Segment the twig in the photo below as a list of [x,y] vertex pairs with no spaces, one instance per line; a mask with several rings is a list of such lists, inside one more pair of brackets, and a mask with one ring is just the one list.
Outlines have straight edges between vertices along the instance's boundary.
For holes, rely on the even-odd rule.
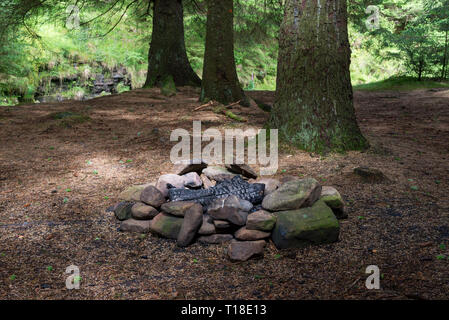
[[195,108],[194,111],[197,111],[201,109],[206,107],[211,106],[217,102],[212,100],[208,102],[207,103]]

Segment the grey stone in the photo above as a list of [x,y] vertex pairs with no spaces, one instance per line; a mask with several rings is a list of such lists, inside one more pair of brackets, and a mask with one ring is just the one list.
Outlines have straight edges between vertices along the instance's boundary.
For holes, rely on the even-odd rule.
[[266,232],[257,230],[250,230],[245,227],[242,227],[234,234],[236,239],[246,241],[252,241],[264,239],[269,237],[271,234],[270,232]]
[[204,160],[200,159],[195,159],[191,160],[186,160],[175,163],[172,169],[172,172],[177,175],[183,175],[192,172],[200,173],[203,169],[207,168],[207,164]]
[[344,219],[348,217],[348,216],[344,209],[344,203],[343,199],[338,191],[333,187],[327,186],[323,186],[322,189],[321,193],[320,200],[324,201],[332,210],[337,218],[338,219]]
[[261,257],[263,256],[264,246],[265,248],[266,243],[264,240],[252,241],[242,241],[232,240],[228,248],[227,253],[231,261],[236,262],[246,261],[252,258]]
[[194,202],[180,201],[175,201],[171,202],[167,202],[163,204],[162,203],[161,210],[164,212],[180,217],[184,217],[186,211],[195,204]]
[[150,223],[152,223],[148,220],[143,220],[127,219],[129,220],[122,221],[120,227],[120,231],[129,232],[144,233],[148,233],[150,229]]
[[145,204],[141,202],[138,202],[133,205],[131,209],[132,216],[134,219],[141,220],[149,220],[155,217],[159,212],[153,207]]
[[248,215],[247,221],[246,228],[250,230],[270,231],[274,228],[276,221],[276,216],[273,214],[263,210],[260,210],[255,212]]
[[264,194],[265,196],[273,192],[278,189],[281,184],[279,180],[270,178],[262,178],[252,181],[249,182],[253,183],[258,183],[263,184],[265,185],[265,189]]
[[203,235],[208,235],[215,234],[216,232],[216,231],[213,219],[208,214],[204,214],[203,217],[203,221],[201,226],[198,232],[198,234]]
[[202,173],[208,177],[210,179],[214,180],[218,182],[222,181],[226,179],[232,179],[236,174],[229,172],[226,168],[217,166],[210,166],[204,169],[203,169]]
[[197,188],[201,187],[203,183],[199,175],[195,172],[191,172],[182,176],[184,179],[184,186],[186,187],[193,188]]
[[242,226],[246,224],[248,213],[242,210],[242,206],[241,201],[237,196],[232,195],[225,198],[217,199],[211,203],[207,210],[209,215],[218,220],[225,220],[231,222],[232,224]]
[[183,218],[176,217],[165,213],[159,213],[151,222],[150,227],[150,231],[159,235],[166,238],[173,239],[177,239],[183,223]]
[[232,239],[233,241],[233,236],[230,234],[214,234],[212,235],[206,236],[202,236],[198,238],[198,240],[200,243],[211,244],[219,244],[231,241]]
[[308,179],[292,180],[283,184],[275,191],[267,195],[262,202],[262,207],[267,210],[274,211],[293,210],[313,205],[319,198],[321,193],[321,187],[315,179],[309,178]]
[[193,240],[197,232],[201,226],[203,219],[203,207],[199,204],[195,204],[188,208],[188,209],[185,213],[184,220],[177,238],[177,245],[181,247],[185,247],[189,245]]
[[171,184],[173,186],[177,188],[183,188],[184,186],[184,178],[181,176],[174,174],[166,174],[160,176],[156,184],[156,186],[162,193],[164,197],[168,197],[168,191],[167,184]]
[[119,220],[122,221],[126,220],[130,218],[132,214],[131,209],[134,204],[133,202],[119,202],[121,203],[117,204],[114,210],[115,217]]
[[156,208],[160,207],[165,201],[165,198],[161,192],[156,187],[152,186],[147,186],[142,192],[139,200],[145,203]]
[[319,200],[311,207],[288,211],[276,212],[277,221],[272,234],[272,240],[278,249],[295,248],[299,248],[311,245],[330,243],[338,241],[339,233],[339,223],[332,211],[323,201]]
[[363,182],[370,183],[380,183],[388,181],[388,179],[383,173],[383,172],[378,169],[366,167],[362,166],[363,167],[358,167],[353,170],[354,174],[355,174],[361,178]]
[[227,164],[226,167],[228,170],[234,173],[240,174],[246,177],[255,179],[257,178],[257,174],[256,173],[249,165],[245,164],[239,164],[233,163],[235,164]]
[[230,224],[228,221],[220,220],[213,220],[214,227],[215,227],[217,231],[222,230],[224,230],[230,228],[231,225]]

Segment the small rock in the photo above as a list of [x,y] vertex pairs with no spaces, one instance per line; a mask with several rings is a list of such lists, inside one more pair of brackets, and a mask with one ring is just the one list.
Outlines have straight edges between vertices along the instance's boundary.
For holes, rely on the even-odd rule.
[[333,187],[327,186],[323,186],[322,189],[321,193],[320,200],[324,201],[332,210],[337,218],[338,219],[344,219],[348,217],[347,213],[345,213],[344,208],[344,202],[339,192]]
[[257,183],[264,184],[265,186],[264,196],[265,196],[273,192],[278,189],[281,184],[279,180],[270,178],[262,178],[250,182],[253,183]]
[[242,261],[246,261],[252,258],[261,257],[263,256],[263,251],[266,244],[265,240],[251,241],[241,241],[233,240],[230,244],[228,248],[227,253],[231,261],[235,262]]
[[241,199],[234,195],[232,195],[225,198],[217,199],[211,203],[207,210],[209,215],[215,219],[228,221],[233,224],[241,226],[245,225],[248,213],[242,210],[246,208],[244,208],[241,203]]
[[233,241],[233,236],[230,234],[214,234],[212,235],[206,236],[202,236],[198,238],[198,240],[200,243],[211,244],[219,244],[231,241],[232,239]]
[[240,206],[241,210],[246,212],[250,212],[253,208],[253,204],[250,202],[246,200],[240,199],[239,197]]
[[135,204],[132,202],[120,202],[115,208],[114,212],[115,216],[118,220],[123,221],[128,219],[131,218],[132,212],[131,213],[132,206]]
[[161,210],[164,212],[180,217],[184,217],[185,214],[187,210],[195,204],[194,202],[180,201],[174,201],[172,202],[167,202],[163,204],[162,203]]
[[133,218],[139,220],[149,220],[155,217],[159,212],[153,207],[145,204],[141,202],[138,202],[133,205],[131,209],[132,215]]
[[203,209],[201,205],[196,203],[190,207],[186,212],[184,218],[180,231],[177,238],[177,245],[180,247],[185,247],[189,245],[193,240],[197,232],[201,226],[203,219]]
[[211,181],[206,175],[202,174],[201,173],[200,177],[202,181],[204,189],[208,189],[215,186],[216,183]]
[[275,191],[267,195],[262,202],[262,207],[267,210],[274,211],[289,210],[293,210],[313,205],[319,198],[321,194],[321,187],[315,179],[309,178],[308,179],[292,180],[283,184]]
[[269,237],[271,234],[270,232],[266,232],[257,230],[250,230],[245,227],[241,227],[235,234],[235,238],[239,240],[248,241],[252,241],[264,239]]
[[250,214],[247,219],[247,221],[246,228],[250,230],[270,231],[274,228],[276,221],[276,217],[275,215],[263,210],[260,210]]
[[272,234],[272,239],[275,245],[278,249],[295,248],[300,248],[311,245],[330,243],[338,241],[340,227],[338,221],[330,208],[323,201],[319,200],[312,207],[304,208],[298,210],[284,211],[276,213],[277,221]]
[[142,192],[140,197],[140,201],[144,202],[144,203],[154,207],[157,208],[161,206],[165,201],[165,197],[164,196],[159,189],[153,186],[147,186]]
[[186,160],[175,163],[172,169],[172,172],[177,175],[183,175],[192,172],[200,173],[203,169],[207,168],[207,164],[204,160],[200,159],[195,159],[191,160]]
[[204,214],[203,217],[203,221],[201,226],[198,232],[198,234],[203,235],[208,235],[215,234],[216,232],[216,231],[213,219],[208,214]]
[[183,218],[176,217],[165,213],[159,213],[151,222],[150,227],[150,231],[155,233],[166,238],[173,239],[177,239],[183,223]]
[[140,196],[142,192],[147,186],[152,185],[154,186],[156,184],[147,184],[145,185],[138,185],[132,186],[128,188],[121,193],[118,196],[120,200],[129,201],[140,201]]
[[255,179],[257,178],[257,174],[255,172],[249,165],[245,164],[237,164],[233,163],[235,164],[226,164],[226,168],[230,171],[235,173],[240,174],[244,176],[250,178]]
[[120,231],[129,232],[144,233],[148,233],[150,229],[150,221],[146,220],[141,220],[129,219],[124,221],[123,221],[120,226]]
[[229,172],[226,168],[217,166],[210,166],[204,169],[203,169],[202,173],[208,177],[210,179],[214,180],[218,182],[228,179],[232,179],[236,174]]
[[380,183],[388,180],[386,176],[380,170],[366,167],[359,167],[354,169],[354,174],[355,174],[362,178],[363,181],[369,183]]
[[184,186],[186,187],[193,188],[197,188],[201,187],[203,183],[199,175],[195,172],[191,172],[182,176],[184,179]]
[[160,176],[156,184],[156,186],[162,193],[164,197],[168,197],[168,189],[167,184],[169,184],[177,188],[183,188],[184,186],[184,178],[181,176],[173,174],[166,174]]
[[230,223],[228,221],[220,220],[213,220],[214,227],[219,231],[220,230],[225,230],[231,227]]

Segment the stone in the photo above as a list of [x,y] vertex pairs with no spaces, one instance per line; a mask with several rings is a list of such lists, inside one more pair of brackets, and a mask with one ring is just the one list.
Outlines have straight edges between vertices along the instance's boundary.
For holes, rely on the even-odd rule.
[[202,174],[201,173],[200,177],[202,181],[203,185],[204,190],[205,189],[208,189],[214,187],[216,183],[211,181],[206,175]]
[[198,234],[203,235],[208,235],[215,234],[216,232],[216,230],[213,219],[208,214],[204,214],[203,217],[203,221],[201,226],[198,232]]
[[321,187],[315,179],[311,178],[306,178],[308,179],[292,180],[283,184],[275,191],[265,196],[262,205],[263,208],[270,211],[274,211],[293,210],[313,205],[319,198],[321,194]]
[[311,245],[324,244],[338,241],[340,227],[338,221],[330,208],[323,201],[319,200],[311,207],[288,211],[284,211],[275,213],[277,217],[277,221],[274,229],[272,233],[272,238],[273,242],[278,249],[295,248],[300,248]]
[[147,186],[140,185],[136,185],[134,186],[128,187],[127,189],[120,193],[118,197],[120,200],[129,201],[140,201],[140,196],[142,192],[145,188]]
[[334,187],[328,186],[323,186],[322,189],[320,199],[321,200],[325,202],[327,206],[329,206],[332,210],[337,218],[338,219],[344,219],[348,217],[348,216],[344,209],[344,202],[340,194]]
[[159,189],[153,186],[147,186],[142,192],[140,197],[140,201],[141,201],[148,205],[152,206],[156,208],[160,207],[165,201],[165,198]]
[[198,238],[198,242],[206,244],[219,244],[223,243],[228,242],[234,239],[232,235],[230,234],[215,234],[207,236],[202,236]]
[[232,179],[236,174],[229,172],[226,168],[217,166],[210,166],[204,169],[203,169],[202,173],[210,179],[219,182],[228,179]]
[[121,202],[117,204],[114,210],[115,217],[119,220],[122,221],[126,220],[130,218],[132,214],[131,209],[134,204],[133,202]]
[[177,245],[180,247],[185,247],[189,245],[193,240],[198,231],[201,226],[203,219],[203,207],[199,204],[195,204],[188,208],[188,209],[185,213],[184,220],[177,238]]
[[192,160],[186,160],[180,161],[174,164],[172,170],[171,170],[173,174],[179,175],[183,175],[192,172],[200,173],[203,169],[207,168],[207,163],[202,159],[194,159]]
[[250,230],[245,227],[242,227],[234,234],[235,238],[239,240],[248,241],[252,241],[264,239],[269,237],[271,234],[270,232],[266,232],[257,230]]
[[271,231],[274,227],[276,223],[276,217],[275,215],[264,210],[260,210],[255,212],[248,215],[247,221],[246,228],[250,230]]
[[262,178],[252,181],[249,182],[253,183],[258,183],[263,184],[265,185],[265,189],[264,194],[265,196],[273,192],[278,189],[281,184],[279,180],[270,178]]
[[246,261],[252,258],[262,257],[264,248],[266,244],[265,240],[251,241],[242,241],[232,240],[228,248],[227,253],[231,261],[236,262]]
[[203,183],[198,173],[194,172],[190,172],[182,176],[184,179],[184,186],[186,187],[193,188],[197,188],[201,187]]
[[132,216],[134,219],[141,220],[149,220],[155,217],[159,212],[153,207],[145,204],[141,202],[138,202],[133,205],[131,209]]
[[231,225],[230,224],[228,221],[220,220],[213,220],[214,227],[219,231],[220,230],[224,230],[230,228]]
[[151,222],[150,227],[150,231],[168,239],[177,239],[183,223],[183,218],[176,217],[165,213],[159,213]]
[[169,184],[177,188],[183,188],[184,186],[184,179],[182,176],[174,174],[166,174],[160,176],[156,184],[156,186],[162,193],[164,197],[168,197],[168,189],[167,184]]
[[220,220],[225,220],[230,222],[235,225],[241,226],[245,225],[248,213],[242,210],[245,208],[241,205],[241,199],[234,195],[232,195],[225,198],[216,199],[210,204],[207,211],[209,215],[215,219]]
[[167,202],[163,204],[162,203],[161,209],[163,212],[171,214],[175,216],[181,217],[185,217],[184,216],[187,210],[195,204],[194,202],[180,201],[174,201],[172,202]]
[[127,219],[129,220],[122,221],[120,227],[120,231],[129,232],[144,233],[148,233],[150,230],[150,225],[151,221],[147,220],[146,220]]
[[354,174],[355,174],[361,178],[363,182],[370,183],[381,183],[388,180],[388,179],[383,173],[383,172],[377,169],[361,166],[363,167],[358,167],[353,170]]
[[235,164],[226,164],[226,168],[230,171],[234,173],[240,174],[244,176],[250,178],[255,179],[257,178],[257,174],[256,173],[249,165],[245,164],[239,164],[233,163]]
[[241,210],[246,212],[250,212],[253,208],[254,207],[252,203],[249,201],[241,199],[239,199],[240,205]]

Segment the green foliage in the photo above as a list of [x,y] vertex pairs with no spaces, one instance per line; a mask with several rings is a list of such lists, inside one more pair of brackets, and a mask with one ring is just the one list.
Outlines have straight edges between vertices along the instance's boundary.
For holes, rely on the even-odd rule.
[[418,81],[416,78],[410,77],[393,77],[386,80],[364,84],[354,86],[354,90],[377,91],[391,90],[392,91],[407,91],[419,89],[442,88],[449,88],[449,81],[442,81],[430,80],[426,79],[422,81]]

